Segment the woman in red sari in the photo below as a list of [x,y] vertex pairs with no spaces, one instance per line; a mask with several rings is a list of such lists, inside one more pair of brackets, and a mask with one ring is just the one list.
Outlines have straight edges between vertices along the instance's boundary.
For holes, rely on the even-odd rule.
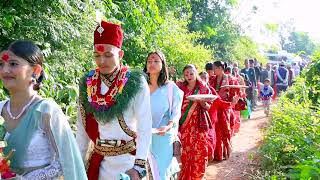
[[[233,70],[233,75],[234,73],[232,80],[233,81],[232,84],[243,85],[245,85],[244,79],[239,73],[239,69],[236,67],[234,67]],[[238,133],[240,128],[241,122],[241,115],[239,110],[234,109],[235,120],[234,122],[233,133]],[[234,95],[238,95],[239,97],[244,99],[246,96],[245,89],[233,89],[234,91]]]
[[[212,94],[218,96],[218,98],[212,102],[212,104],[208,112],[209,112],[211,120],[212,126],[212,127],[209,131],[208,135],[208,139],[210,146],[208,154],[208,158],[209,162],[213,160],[214,160],[214,153],[216,146],[217,139],[216,136],[216,129],[215,131],[216,124],[218,121],[218,109],[220,108],[225,109],[232,108],[232,106],[237,102],[232,102],[232,103],[222,100],[218,93],[216,92],[214,88],[212,88],[209,84],[209,73],[205,72],[202,72],[198,75],[200,75],[202,81],[209,86],[210,90]],[[208,63],[206,66],[206,70],[212,70],[213,72],[213,65],[211,62],[212,66]]]
[[[217,108],[217,114],[218,120],[215,127],[216,133],[216,138],[215,159],[220,161],[224,159],[229,159],[231,152],[231,139],[233,130],[234,122],[234,118],[233,109],[223,106]],[[226,68],[226,64],[220,61],[216,61],[213,68],[215,75],[209,82],[210,86],[214,88],[219,95],[224,101],[231,102],[235,101],[234,97],[238,94],[237,90],[226,88],[221,88],[222,86],[235,84],[235,80],[232,80],[231,76],[224,74],[224,69]]]
[[182,109],[179,130],[182,147],[182,151],[181,160],[182,165],[179,177],[179,180],[198,180],[203,179],[205,175],[205,171],[208,161],[208,151],[210,144],[208,141],[208,132],[210,128],[211,123],[210,119],[203,118],[203,113],[210,108],[210,103],[203,101],[191,101],[186,98],[189,96],[195,94],[210,94],[210,90],[206,85],[202,83],[198,76],[197,70],[194,65],[187,65],[183,70],[185,82],[178,84],[179,88],[184,92],[184,96],[182,105]]

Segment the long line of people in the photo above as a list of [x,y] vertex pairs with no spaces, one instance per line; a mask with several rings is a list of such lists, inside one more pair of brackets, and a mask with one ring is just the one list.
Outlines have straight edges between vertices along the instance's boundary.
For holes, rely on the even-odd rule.
[[[0,137],[7,142],[8,146],[4,148],[4,154],[9,155],[15,149],[10,168],[21,177],[25,179],[57,179],[61,177],[70,180],[88,179],[92,180],[139,179],[146,179],[165,180],[170,179],[191,180],[204,179],[208,162],[215,160],[220,161],[230,158],[232,150],[232,137],[240,130],[241,116],[250,118],[251,109],[256,107],[259,95],[258,90],[264,92],[260,95],[268,106],[273,95],[271,85],[277,92],[286,90],[287,86],[292,84],[292,80],[296,71],[287,70],[282,64],[273,71],[269,64],[264,71],[258,66],[258,62],[254,60],[246,60],[244,69],[239,72],[238,63],[231,66],[221,61],[210,62],[205,65],[205,71],[199,74],[197,68],[190,63],[183,68],[183,81],[169,81],[175,71],[174,67],[168,70],[165,55],[159,51],[151,52],[146,58],[144,70],[146,77],[141,71],[133,70],[123,64],[121,60],[124,55],[122,48],[123,33],[120,25],[102,21],[96,28],[94,32],[94,57],[97,67],[84,75],[80,80],[76,140],[74,137],[66,117],[60,107],[53,100],[45,99],[37,93],[45,76],[42,65],[43,57],[40,48],[30,41],[15,41],[0,52],[0,78],[4,86],[9,93],[9,100],[0,101],[1,115],[4,119],[5,137]],[[188,95],[214,95],[218,98],[214,100],[189,100]],[[259,81],[266,82],[263,87],[259,85]],[[250,88],[238,88],[246,85]]]

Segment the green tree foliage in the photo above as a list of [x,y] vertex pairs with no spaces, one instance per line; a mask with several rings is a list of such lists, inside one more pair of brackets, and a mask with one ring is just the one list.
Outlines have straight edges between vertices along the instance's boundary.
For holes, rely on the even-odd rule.
[[241,36],[235,43],[235,45],[232,51],[232,59],[236,61],[240,61],[242,65],[242,62],[246,59],[255,57],[260,63],[265,64],[267,60],[266,59],[263,55],[262,57],[258,51],[258,45],[248,37],[246,36]]
[[297,53],[301,51],[305,52],[307,55],[311,55],[315,49],[316,45],[315,44],[306,32],[291,32],[289,37],[288,38],[288,42],[284,44],[284,49],[291,53]]
[[218,59],[225,60],[229,60],[232,58],[232,54],[233,48],[238,39],[240,35],[239,27],[231,21],[230,12],[230,8],[238,1],[234,1],[229,0],[225,1],[211,0],[193,0],[191,4],[192,15],[191,20],[189,27],[190,31],[198,31],[204,34],[204,38],[201,38],[199,42],[209,47],[211,47],[214,51],[214,57]]
[[[116,7],[118,8],[117,14],[110,14],[110,18],[120,20],[123,24],[124,30],[127,35],[124,42],[125,58],[126,63],[132,66],[138,66],[142,67],[145,63],[147,54],[152,51],[159,49],[166,53],[168,64],[177,68],[179,74],[181,74],[182,67],[189,63],[193,63],[203,69],[205,62],[211,59],[212,53],[203,46],[201,45],[196,45],[196,40],[202,37],[198,32],[190,33],[187,28],[188,22],[188,12],[187,14],[188,5],[182,1],[179,3],[176,1],[157,1],[153,0],[139,1],[115,1],[113,7],[105,2],[106,8],[108,9]],[[181,12],[183,15],[179,14],[177,17],[177,12]],[[169,10],[175,10],[176,11],[166,11]],[[159,9],[160,7],[164,9]]]
[[169,65],[177,68],[177,71],[181,76],[183,67],[187,64],[195,64],[200,71],[204,68],[205,64],[211,60],[212,56],[211,51],[207,49],[202,45],[196,45],[196,40],[203,36],[196,32],[190,33],[187,28],[187,21],[181,20],[174,18],[173,14],[167,13],[164,23],[160,27],[161,33],[157,35],[157,39],[156,44],[164,51],[167,56],[168,62]]
[[279,25],[278,24],[268,23],[266,25],[265,23],[265,28],[273,33],[277,32],[279,28]]
[[290,36],[290,33],[295,31],[294,20],[295,19],[289,19],[289,20],[285,22],[280,24],[278,30],[279,43],[281,47],[281,49],[285,49],[285,45],[288,41],[288,37]]

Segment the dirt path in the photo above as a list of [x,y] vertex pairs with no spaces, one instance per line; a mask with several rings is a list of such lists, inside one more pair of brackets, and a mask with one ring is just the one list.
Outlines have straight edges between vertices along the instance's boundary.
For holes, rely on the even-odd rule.
[[206,176],[208,180],[237,180],[248,179],[250,174],[258,167],[258,163],[256,157],[257,149],[262,139],[262,133],[261,129],[265,127],[268,121],[268,119],[264,114],[261,106],[259,106],[256,111],[253,112],[251,119],[247,120],[243,120],[241,124],[240,132],[234,136],[232,140],[233,150],[231,157],[225,161],[212,163],[208,166]]

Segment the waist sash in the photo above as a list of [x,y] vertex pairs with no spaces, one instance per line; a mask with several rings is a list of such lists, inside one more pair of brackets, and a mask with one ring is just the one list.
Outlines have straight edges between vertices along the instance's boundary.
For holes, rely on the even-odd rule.
[[[136,147],[135,142],[136,134],[134,131],[130,130],[125,121],[123,117],[123,115],[122,115],[118,117],[118,121],[120,126],[125,133],[129,136],[133,138],[132,140],[122,144],[122,145],[114,147],[108,147],[100,145],[97,143],[95,144],[94,149],[90,156],[88,160],[87,168],[87,172],[88,180],[98,180],[99,178],[99,168],[104,156],[115,156],[129,153],[133,155],[135,155],[136,151]],[[84,127],[90,139],[94,142],[98,142],[100,136],[99,134],[98,123],[94,117],[93,113],[88,114],[87,115],[82,105],[80,103],[80,110],[83,122]]]

